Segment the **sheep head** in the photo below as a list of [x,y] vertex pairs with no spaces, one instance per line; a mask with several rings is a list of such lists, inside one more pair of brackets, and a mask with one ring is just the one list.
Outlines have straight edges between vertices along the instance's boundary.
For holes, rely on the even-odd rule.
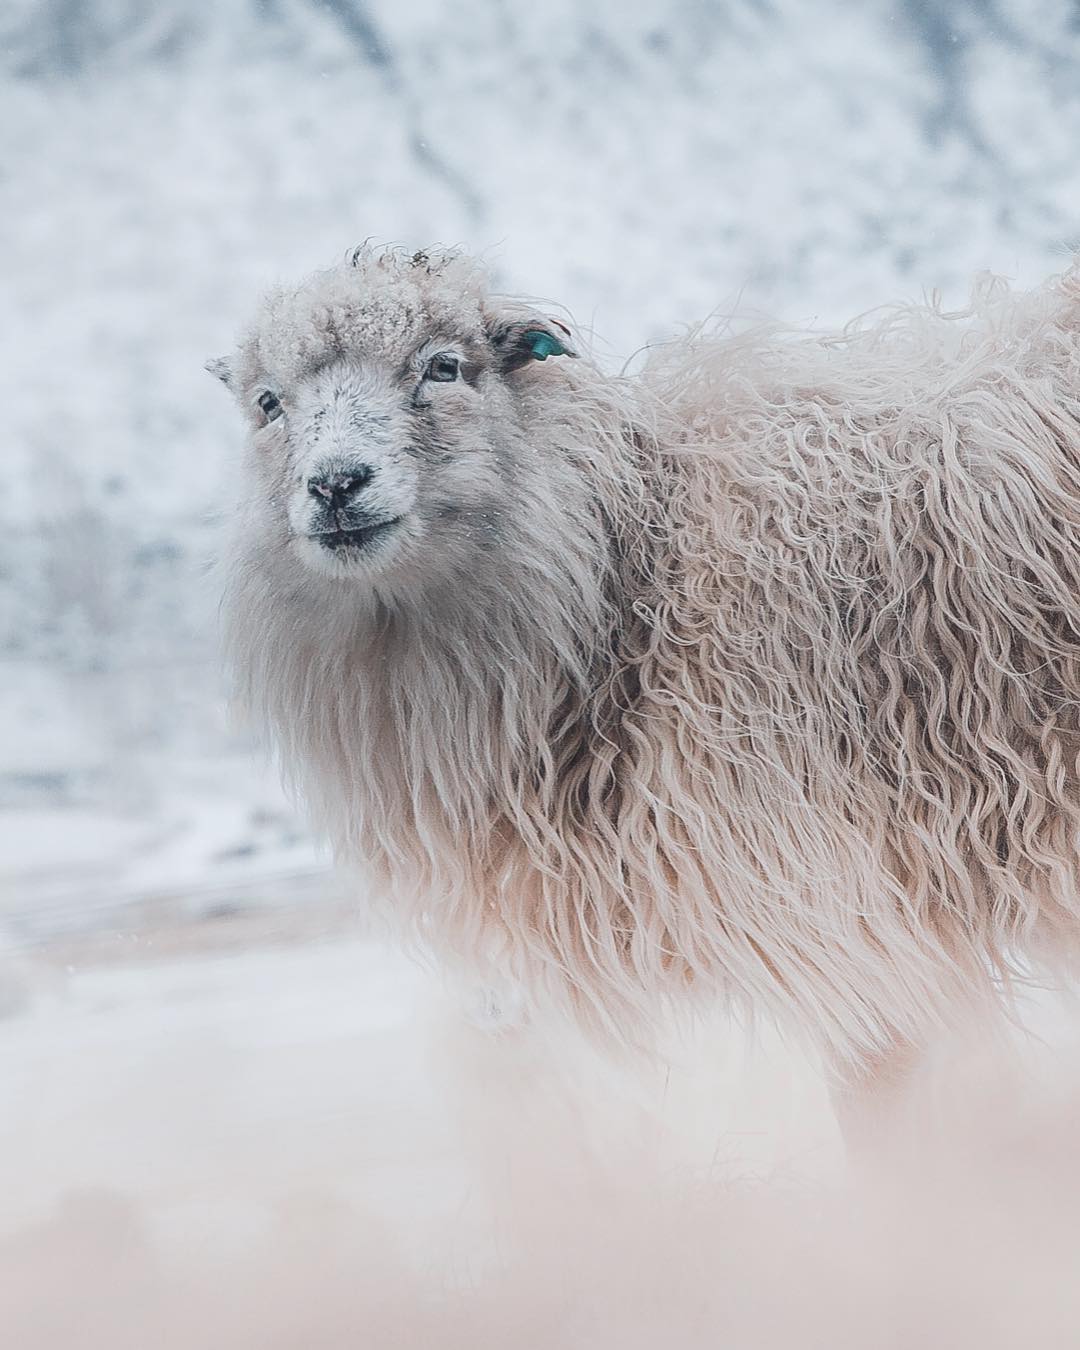
[[460,255],[380,253],[361,247],[342,264],[268,296],[235,354],[206,364],[231,390],[248,419],[250,431],[242,510],[245,528],[262,532],[263,546],[276,542],[291,562],[326,579],[415,586],[415,575],[455,582],[469,575],[478,551],[494,546],[507,510],[521,509],[516,488],[524,467],[514,447],[522,419],[521,401],[537,378],[551,380],[550,367],[535,368],[550,356],[574,356],[567,328],[529,307],[491,295],[477,265]]

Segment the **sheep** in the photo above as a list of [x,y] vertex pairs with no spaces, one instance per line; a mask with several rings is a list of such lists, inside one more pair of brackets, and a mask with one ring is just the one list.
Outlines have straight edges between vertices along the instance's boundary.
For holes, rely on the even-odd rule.
[[250,427],[224,572],[224,645],[238,700],[271,735],[286,773],[342,861],[365,870],[377,909],[480,982],[513,981],[533,1008],[569,1012],[589,1033],[621,1046],[641,1044],[666,1011],[718,1003],[807,1032],[844,1082],[926,1044],[959,1010],[998,1007],[1018,976],[1066,969],[1080,938],[1080,274],[1074,269],[1027,294],[987,277],[961,314],[916,304],[834,333],[712,335],[701,328],[654,350],[639,375],[609,375],[580,351],[566,324],[493,290],[481,265],[456,251],[408,254],[362,247],[339,264],[269,296],[233,356],[209,364],[240,402]]

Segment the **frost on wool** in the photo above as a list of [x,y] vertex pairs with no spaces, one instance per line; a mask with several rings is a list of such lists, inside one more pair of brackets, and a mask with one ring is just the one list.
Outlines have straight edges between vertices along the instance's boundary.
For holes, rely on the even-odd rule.
[[[397,921],[484,979],[512,975],[535,1005],[567,1008],[603,1036],[636,1041],[663,1004],[725,999],[809,1030],[837,1061],[852,1063],[897,1039],[921,1041],[957,1004],[991,997],[1017,968],[1070,960],[1080,939],[1080,279],[1073,271],[1026,295],[986,279],[962,314],[916,305],[835,334],[692,335],[657,349],[640,377],[608,376],[590,360],[506,361],[507,344],[551,320],[490,291],[481,269],[463,256],[360,253],[269,301],[229,365],[229,382],[252,419],[226,584],[226,644],[240,699],[270,731],[288,773],[343,860],[363,867]],[[303,536],[313,473],[363,460],[381,539],[317,556],[326,536]],[[250,408],[262,389],[279,395],[286,414],[267,427]],[[460,377],[431,376],[431,352],[460,365]]]

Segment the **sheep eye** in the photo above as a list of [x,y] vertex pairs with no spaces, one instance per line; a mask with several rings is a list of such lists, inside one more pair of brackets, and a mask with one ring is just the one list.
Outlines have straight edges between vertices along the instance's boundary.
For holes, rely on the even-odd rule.
[[451,382],[458,378],[460,363],[457,357],[447,354],[438,354],[431,359],[425,373],[425,378],[432,381],[441,382]]
[[265,391],[257,398],[257,404],[269,423],[282,415],[283,409],[279,399],[269,391]]

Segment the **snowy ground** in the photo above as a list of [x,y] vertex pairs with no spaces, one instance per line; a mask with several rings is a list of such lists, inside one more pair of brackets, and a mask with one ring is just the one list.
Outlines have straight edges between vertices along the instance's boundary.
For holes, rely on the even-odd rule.
[[629,1083],[589,1065],[555,1074],[553,1048],[472,1030],[453,999],[364,934],[358,898],[342,888],[243,731],[227,727],[215,655],[213,554],[239,427],[201,362],[227,347],[261,287],[339,256],[357,240],[460,243],[487,255],[502,285],[567,304],[609,365],[708,313],[755,312],[822,324],[935,287],[959,303],[974,272],[987,267],[1028,282],[1063,266],[1080,233],[1080,26],[1067,0],[822,0],[604,0],[523,5],[504,0],[226,0],[210,5],[12,0],[0,13],[0,277],[4,487],[0,500],[0,1275],[0,1326],[13,1350],[66,1346],[450,1347],[853,1346],[1075,1344],[1080,1074],[1070,1020],[1053,1021],[1056,1054],[983,1075],[941,1137],[928,1135],[916,1175],[849,1192],[814,1069],[776,1046],[749,1057],[728,1032]]
[[5,1344],[23,1350],[226,1347],[230,1350],[503,1350],[620,1350],[820,1347],[838,1350],[1073,1347],[1080,1316],[1077,1137],[1080,1126],[1080,1032],[1059,1008],[1042,1016],[1043,1049],[979,1057],[970,1049],[934,1068],[890,1161],[845,1166],[822,1087],[808,1062],[768,1040],[748,1055],[740,1038],[718,1028],[678,1047],[668,1062],[621,1073],[524,1029],[498,1034],[471,1026],[434,980],[364,938],[346,910],[311,899],[305,926],[260,910],[162,926],[138,944],[87,934],[49,943],[23,964],[23,1001],[0,1021],[0,1317]]

